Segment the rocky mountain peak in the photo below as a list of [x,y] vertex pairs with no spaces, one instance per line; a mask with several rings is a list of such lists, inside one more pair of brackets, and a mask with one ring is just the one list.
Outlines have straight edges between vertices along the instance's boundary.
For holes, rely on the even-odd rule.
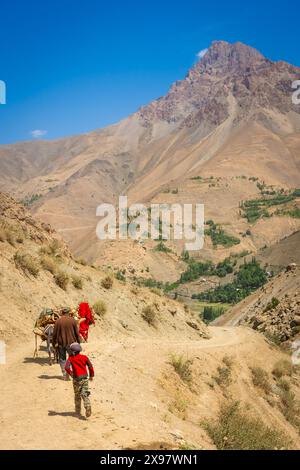
[[269,65],[271,62],[255,49],[240,42],[232,44],[225,41],[214,41],[208,49],[203,58],[196,64],[195,68],[206,69],[212,67],[217,70],[223,68],[223,72],[234,71],[245,71],[250,70],[253,66]]

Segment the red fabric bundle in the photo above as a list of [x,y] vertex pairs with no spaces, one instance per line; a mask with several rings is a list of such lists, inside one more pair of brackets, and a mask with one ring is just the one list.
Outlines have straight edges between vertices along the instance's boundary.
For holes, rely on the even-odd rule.
[[83,338],[86,342],[88,338],[88,333],[89,327],[90,325],[95,323],[89,304],[84,302],[85,303],[80,303],[78,311],[79,317],[84,320],[80,322],[79,327],[79,333]]

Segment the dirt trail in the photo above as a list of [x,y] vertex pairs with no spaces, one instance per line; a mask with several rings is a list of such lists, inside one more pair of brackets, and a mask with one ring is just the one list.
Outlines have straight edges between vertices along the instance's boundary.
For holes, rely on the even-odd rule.
[[[86,449],[122,448],[155,441],[172,443],[172,424],[161,420],[165,412],[159,400],[159,387],[157,381],[161,373],[166,367],[170,354],[174,352],[193,356],[205,351],[229,350],[244,342],[248,332],[239,328],[211,328],[212,336],[211,340],[187,341],[173,341],[127,338],[123,338],[118,341],[103,341],[94,337],[92,331],[90,343],[84,345],[84,351],[89,354],[94,364],[96,372],[95,380],[91,382],[93,415],[89,421],[80,420],[73,415],[73,398],[72,383],[63,381],[60,376],[60,369],[58,365],[49,367],[45,350],[41,352],[37,360],[32,359],[33,345],[27,342],[15,350],[7,349],[7,365],[0,366],[0,373],[2,386],[1,393],[2,397],[0,405],[1,431],[0,448],[5,449]],[[190,438],[203,440],[199,425],[186,422],[183,426]]]

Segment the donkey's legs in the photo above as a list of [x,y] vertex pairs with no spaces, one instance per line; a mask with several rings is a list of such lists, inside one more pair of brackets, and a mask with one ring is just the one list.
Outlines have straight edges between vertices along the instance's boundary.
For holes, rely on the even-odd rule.
[[39,335],[35,334],[35,348],[33,356],[34,358],[38,357],[38,353],[37,342],[37,336]]

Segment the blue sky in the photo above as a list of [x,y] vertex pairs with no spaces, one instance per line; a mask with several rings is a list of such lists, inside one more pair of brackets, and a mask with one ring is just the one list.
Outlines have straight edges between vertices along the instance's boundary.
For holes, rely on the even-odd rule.
[[0,79],[7,83],[7,105],[0,105],[0,143],[9,143],[36,138],[52,139],[96,129],[118,121],[133,112],[142,105],[166,93],[173,81],[183,78],[196,59],[196,54],[218,38],[231,42],[240,41],[255,47],[272,60],[282,59],[300,66],[299,20],[297,3],[291,1],[253,2],[223,1],[205,2],[190,0],[113,1],[89,0],[81,1],[73,0],[11,1],[1,4],[0,52]]

